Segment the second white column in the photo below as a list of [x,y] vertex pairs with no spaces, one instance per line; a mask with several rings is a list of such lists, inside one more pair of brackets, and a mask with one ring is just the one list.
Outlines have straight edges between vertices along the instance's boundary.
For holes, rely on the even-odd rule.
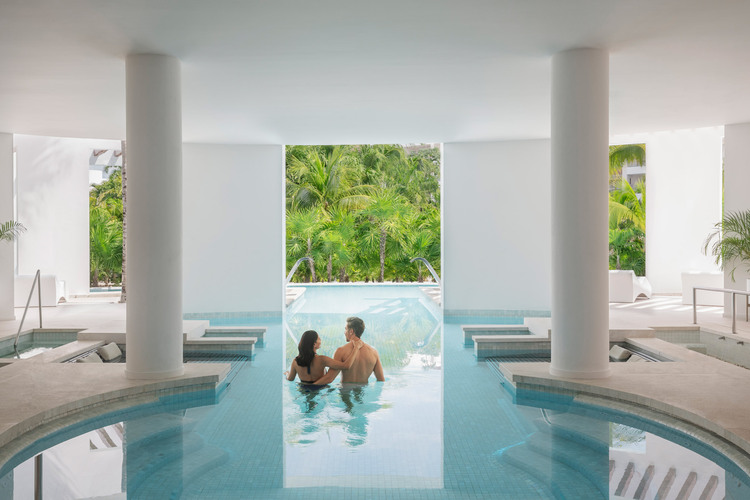
[[608,52],[596,49],[575,49],[555,54],[552,63],[552,118],[551,141],[552,178],[552,327],[550,371],[552,375],[577,378],[601,378],[609,375],[608,356],[609,347],[608,270],[608,124],[609,74]]

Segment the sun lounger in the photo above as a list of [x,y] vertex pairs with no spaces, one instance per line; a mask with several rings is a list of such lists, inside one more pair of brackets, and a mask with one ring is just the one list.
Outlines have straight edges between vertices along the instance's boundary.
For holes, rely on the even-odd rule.
[[631,270],[609,270],[609,302],[634,302],[640,296],[647,298],[651,298],[652,292],[652,287],[646,277],[639,277]]

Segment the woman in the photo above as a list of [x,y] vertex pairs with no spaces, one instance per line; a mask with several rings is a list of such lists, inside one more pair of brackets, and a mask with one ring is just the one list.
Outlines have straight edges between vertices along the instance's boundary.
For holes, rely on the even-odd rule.
[[290,369],[287,373],[287,379],[292,382],[298,374],[302,384],[312,384],[324,375],[327,367],[339,370],[345,370],[351,367],[362,345],[362,341],[354,341],[355,348],[353,352],[345,361],[341,362],[327,356],[322,355],[318,355],[316,351],[320,348],[322,342],[316,331],[312,330],[308,330],[301,336],[298,346],[299,355],[293,361]]

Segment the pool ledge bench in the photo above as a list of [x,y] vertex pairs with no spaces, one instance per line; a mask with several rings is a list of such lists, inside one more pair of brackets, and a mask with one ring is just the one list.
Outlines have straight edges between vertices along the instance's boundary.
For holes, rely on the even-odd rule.
[[669,357],[673,362],[655,363],[610,363],[611,376],[603,379],[577,379],[552,376],[549,372],[550,363],[542,362],[499,363],[499,368],[506,380],[515,387],[516,395],[523,391],[542,392],[572,396],[576,402],[605,407],[651,420],[686,432],[723,453],[746,472],[750,474],[750,422],[746,410],[746,402],[750,400],[750,370],[653,338],[638,340],[643,346]]
[[183,376],[159,380],[133,380],[125,378],[125,363],[98,364],[90,363],[13,363],[0,369],[3,377],[3,383],[0,387],[0,400],[4,402],[0,407],[0,469],[16,455],[43,437],[85,420],[139,406],[158,402],[161,398],[179,396],[188,399],[195,396],[214,393],[229,371],[231,365],[223,363],[200,363],[186,364]]

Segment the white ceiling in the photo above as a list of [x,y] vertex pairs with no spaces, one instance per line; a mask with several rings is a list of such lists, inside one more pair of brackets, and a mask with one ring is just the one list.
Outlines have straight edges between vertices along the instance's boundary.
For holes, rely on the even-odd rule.
[[344,143],[440,142],[549,137],[550,56],[563,49],[586,46],[609,49],[611,72],[611,134],[710,126],[750,121],[750,0],[729,0],[331,0],[0,0],[0,132],[119,139],[125,136],[125,56],[133,51],[172,54],[182,61],[183,91],[183,137],[186,142],[311,144]]

